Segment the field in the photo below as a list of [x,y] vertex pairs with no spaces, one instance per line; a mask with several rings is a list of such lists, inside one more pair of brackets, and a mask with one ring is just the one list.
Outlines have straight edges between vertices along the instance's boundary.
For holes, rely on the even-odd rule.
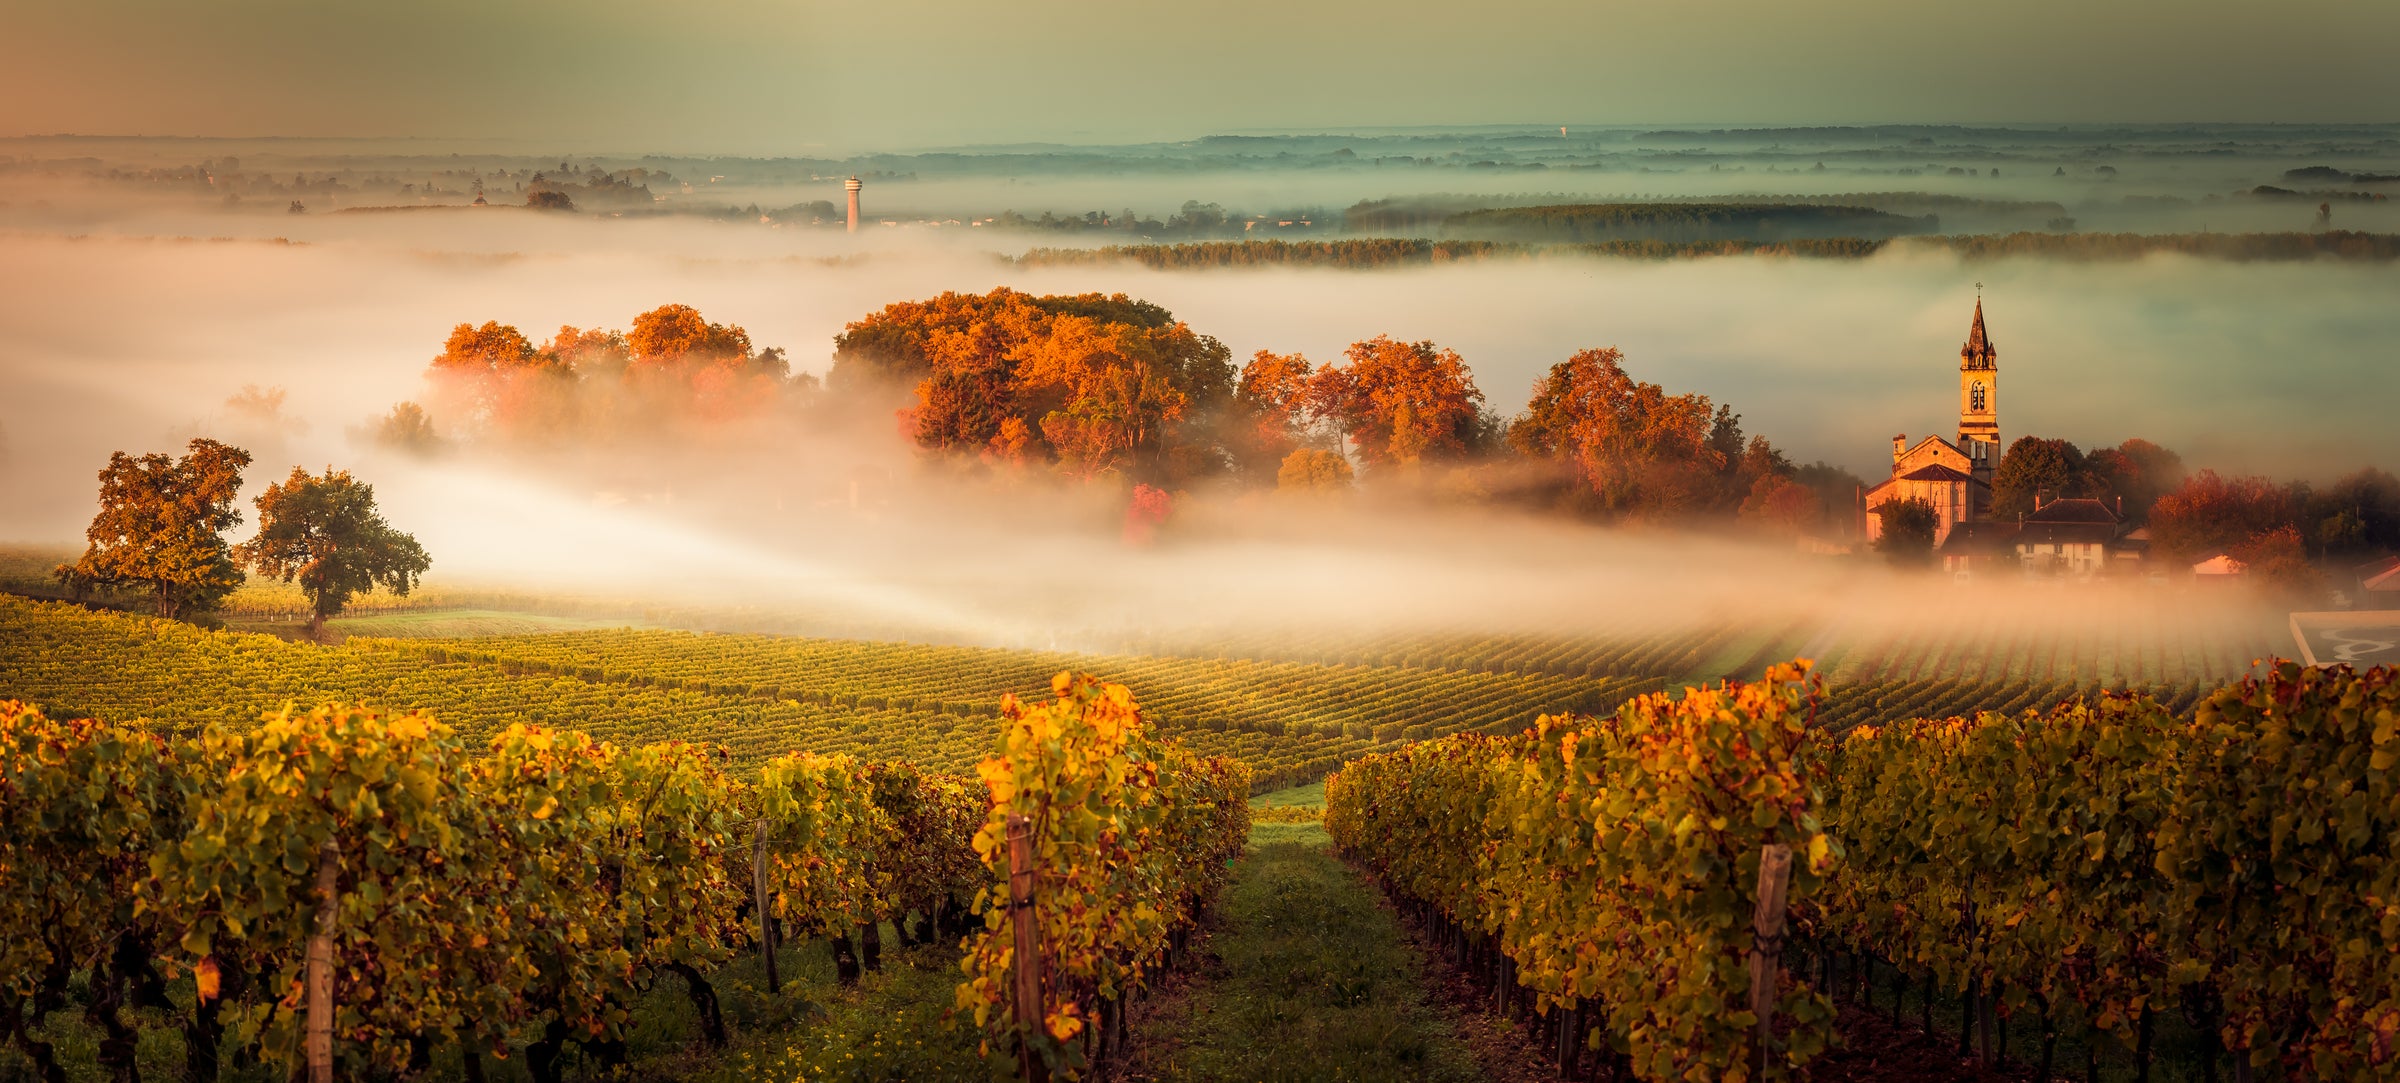
[[1320,634],[1160,640],[1146,653],[1096,654],[615,627],[598,618],[473,608],[363,614],[336,622],[346,641],[331,647],[0,597],[0,691],[62,711],[181,724],[247,720],[285,704],[349,698],[428,710],[476,735],[520,721],[578,728],[621,743],[678,738],[723,744],[745,765],[791,750],[844,753],[958,769],[982,756],[1001,698],[1042,693],[1059,671],[1087,671],[1132,687],[1154,722],[1198,752],[1239,757],[1268,788],[1316,779],[1348,759],[1455,732],[1514,733],[1545,712],[1604,712],[1637,693],[1759,672],[1770,662],[1824,646],[1820,671],[1831,678],[1819,720],[1835,728],[1912,717],[2043,708],[2102,688],[2151,690],[2179,708],[2273,652],[2267,629],[2240,637],[2162,609],[2143,615],[2134,635],[2041,638],[2033,626],[1968,626],[1931,636],[1843,636],[1803,625],[1700,629],[1648,639],[1632,628],[1590,634],[1338,639]]

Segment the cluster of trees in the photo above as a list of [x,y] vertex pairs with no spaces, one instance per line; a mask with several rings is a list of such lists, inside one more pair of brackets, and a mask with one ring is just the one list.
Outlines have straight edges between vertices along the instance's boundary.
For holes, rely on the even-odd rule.
[[1783,203],[1667,203],[1624,203],[1496,208],[1462,212],[1443,219],[1440,230],[1447,237],[1498,240],[1582,242],[1637,240],[1681,242],[1774,241],[1808,238],[1883,238],[1934,231],[1939,225],[1933,216],[1910,217],[1862,207]]
[[1364,477],[1428,480],[1438,492],[1473,494],[1614,519],[1739,518],[1791,533],[1813,529],[1854,491],[1859,479],[1823,464],[1798,468],[1763,438],[1746,436],[1734,411],[1697,393],[1677,395],[1626,375],[1617,350],[1587,350],[1559,364],[1534,388],[1524,414],[1510,421],[1491,410],[1464,357],[1435,343],[1377,337],[1351,344],[1338,362],[1317,364],[1300,355],[1260,351],[1237,370],[1220,342],[1194,332],[1160,307],[1119,295],[1035,296],[1002,289],[894,304],[851,324],[839,335],[830,385],[845,394],[882,388],[908,397],[900,419],[917,444],[929,452],[1016,468],[1042,466],[1083,481],[1111,476],[1174,488],[1212,479],[1291,490],[1341,490]]
[[1223,462],[1209,433],[1231,405],[1234,371],[1229,351],[1214,338],[1198,334],[1157,306],[1121,295],[1034,296],[1003,288],[984,295],[946,293],[924,302],[900,302],[849,325],[837,338],[830,384],[850,393],[908,388],[915,401],[900,412],[903,428],[923,449],[978,457],[1007,466],[1049,465],[1073,477],[1129,476],[1143,480],[1187,481],[1219,471]]
[[2095,498],[2123,503],[2122,513],[2134,521],[2143,520],[2160,496],[2182,484],[2188,474],[2179,455],[2144,439],[2134,438],[2112,448],[2098,448],[2087,454],[2067,440],[2027,436],[2012,442],[1995,468],[1993,478],[1993,516],[2005,520],[2033,512],[2039,500],[2062,498]]
[[[2321,594],[2325,581],[2312,562],[2400,550],[2400,477],[2374,466],[2359,469],[2320,489],[2302,481],[2280,482],[2261,476],[2224,476],[2212,470],[2188,471],[2177,453],[2140,438],[2086,452],[2067,440],[2028,436],[2011,443],[1994,472],[1993,516],[2004,521],[2035,511],[2038,501],[2063,498],[2098,498],[2120,511],[2127,523],[2147,526],[2155,557],[2169,564],[2189,564],[2219,553],[2232,556],[2272,588],[2296,595]],[[1894,521],[1887,515],[1887,537]]]
[[1706,241],[1621,240],[1579,244],[1534,244],[1504,241],[1375,238],[1365,239],[1287,241],[1280,239],[1031,249],[1015,261],[1024,266],[1084,266],[1117,263],[1133,263],[1162,270],[1265,266],[1288,266],[1369,269],[1478,260],[1568,256],[1661,260],[1721,256],[1766,255],[1856,259],[1878,252],[1884,242],[1857,238],[1805,239],[1778,242],[1730,240]]
[[391,527],[375,507],[372,487],[330,467],[320,476],[299,468],[255,498],[260,530],[251,540],[234,546],[223,535],[243,522],[237,500],[251,455],[243,449],[202,437],[191,441],[184,456],[114,454],[101,474],[100,510],[87,531],[88,548],[77,562],[58,566],[55,576],[79,597],[99,590],[141,593],[158,616],[175,619],[214,609],[246,579],[244,568],[299,586],[312,603],[312,637],[356,595],[379,587],[405,596],[431,564],[416,539]]
[[814,376],[793,377],[781,348],[756,349],[743,327],[710,322],[691,306],[670,303],[637,315],[628,331],[564,326],[538,347],[516,327],[495,322],[457,324],[427,370],[435,409],[404,401],[376,425],[377,442],[405,451],[429,451],[441,445],[435,414],[460,437],[485,437],[544,446],[635,431],[700,431],[765,416],[804,400],[817,388]]
[[1582,243],[1540,243],[1500,240],[1377,238],[1287,241],[1278,239],[1031,249],[1015,261],[1024,266],[1080,266],[1126,262],[1163,270],[1266,266],[1291,266],[1366,269],[1471,260],[1567,256],[1661,260],[1718,256],[1761,255],[1863,260],[1894,244],[1940,248],[1969,259],[2032,257],[2077,260],[2129,260],[2160,252],[2234,261],[2330,258],[2382,262],[2400,259],[2400,236],[2341,230],[2302,233],[2113,234],[2025,232],[1884,239],[1845,236],[1778,240],[1690,240],[1622,239]]
[[[1037,217],[1029,217],[1013,210],[1004,211],[990,220],[993,226],[1002,229],[1073,233],[1113,231],[1134,234],[1149,238],[1174,237],[1231,237],[1241,235],[1253,219],[1239,212],[1230,212],[1218,203],[1189,200],[1163,221],[1155,217],[1144,217],[1128,207],[1115,215],[1093,210],[1078,216],[1060,216],[1046,210]],[[1307,215],[1278,217],[1303,218]]]

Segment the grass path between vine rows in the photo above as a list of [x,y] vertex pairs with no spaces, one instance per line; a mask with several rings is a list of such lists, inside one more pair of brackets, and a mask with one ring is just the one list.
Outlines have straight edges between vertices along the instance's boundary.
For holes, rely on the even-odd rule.
[[1429,996],[1424,961],[1366,879],[1333,855],[1321,824],[1263,822],[1254,827],[1249,847],[1212,927],[1202,942],[1198,974],[1166,992],[1135,1025],[1131,1079],[1201,1083],[1467,1081],[1485,1078],[1453,1021]]

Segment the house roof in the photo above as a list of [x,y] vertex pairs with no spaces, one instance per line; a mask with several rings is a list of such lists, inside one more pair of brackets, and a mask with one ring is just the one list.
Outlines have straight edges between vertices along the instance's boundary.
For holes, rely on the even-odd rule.
[[2055,522],[2035,522],[2028,519],[2018,530],[2016,540],[2018,545],[2063,544],[2108,544],[2116,541],[2116,529],[2113,523]]
[[2105,503],[2097,499],[2079,498],[2067,498],[2047,502],[2025,518],[2025,523],[2071,523],[2116,525],[2121,518]]
[[2017,524],[1986,521],[1970,521],[1953,525],[1938,551],[1941,556],[1994,556],[2007,555],[2012,552],[2018,528]]
[[2379,592],[2400,592],[2400,556],[2391,556],[2359,567],[2360,585],[2363,590]]

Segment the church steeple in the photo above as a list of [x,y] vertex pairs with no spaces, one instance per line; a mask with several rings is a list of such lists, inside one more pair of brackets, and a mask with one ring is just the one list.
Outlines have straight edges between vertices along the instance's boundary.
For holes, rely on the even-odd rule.
[[1963,369],[1992,369],[1996,367],[1996,350],[1992,345],[1986,329],[1981,299],[1979,292],[1969,335],[1961,353]]
[[1997,352],[1986,329],[1979,284],[1979,292],[1968,338],[1961,351],[1959,447],[1970,459],[1973,475],[1987,485],[1991,483],[2001,451],[2000,433],[1997,421]]

